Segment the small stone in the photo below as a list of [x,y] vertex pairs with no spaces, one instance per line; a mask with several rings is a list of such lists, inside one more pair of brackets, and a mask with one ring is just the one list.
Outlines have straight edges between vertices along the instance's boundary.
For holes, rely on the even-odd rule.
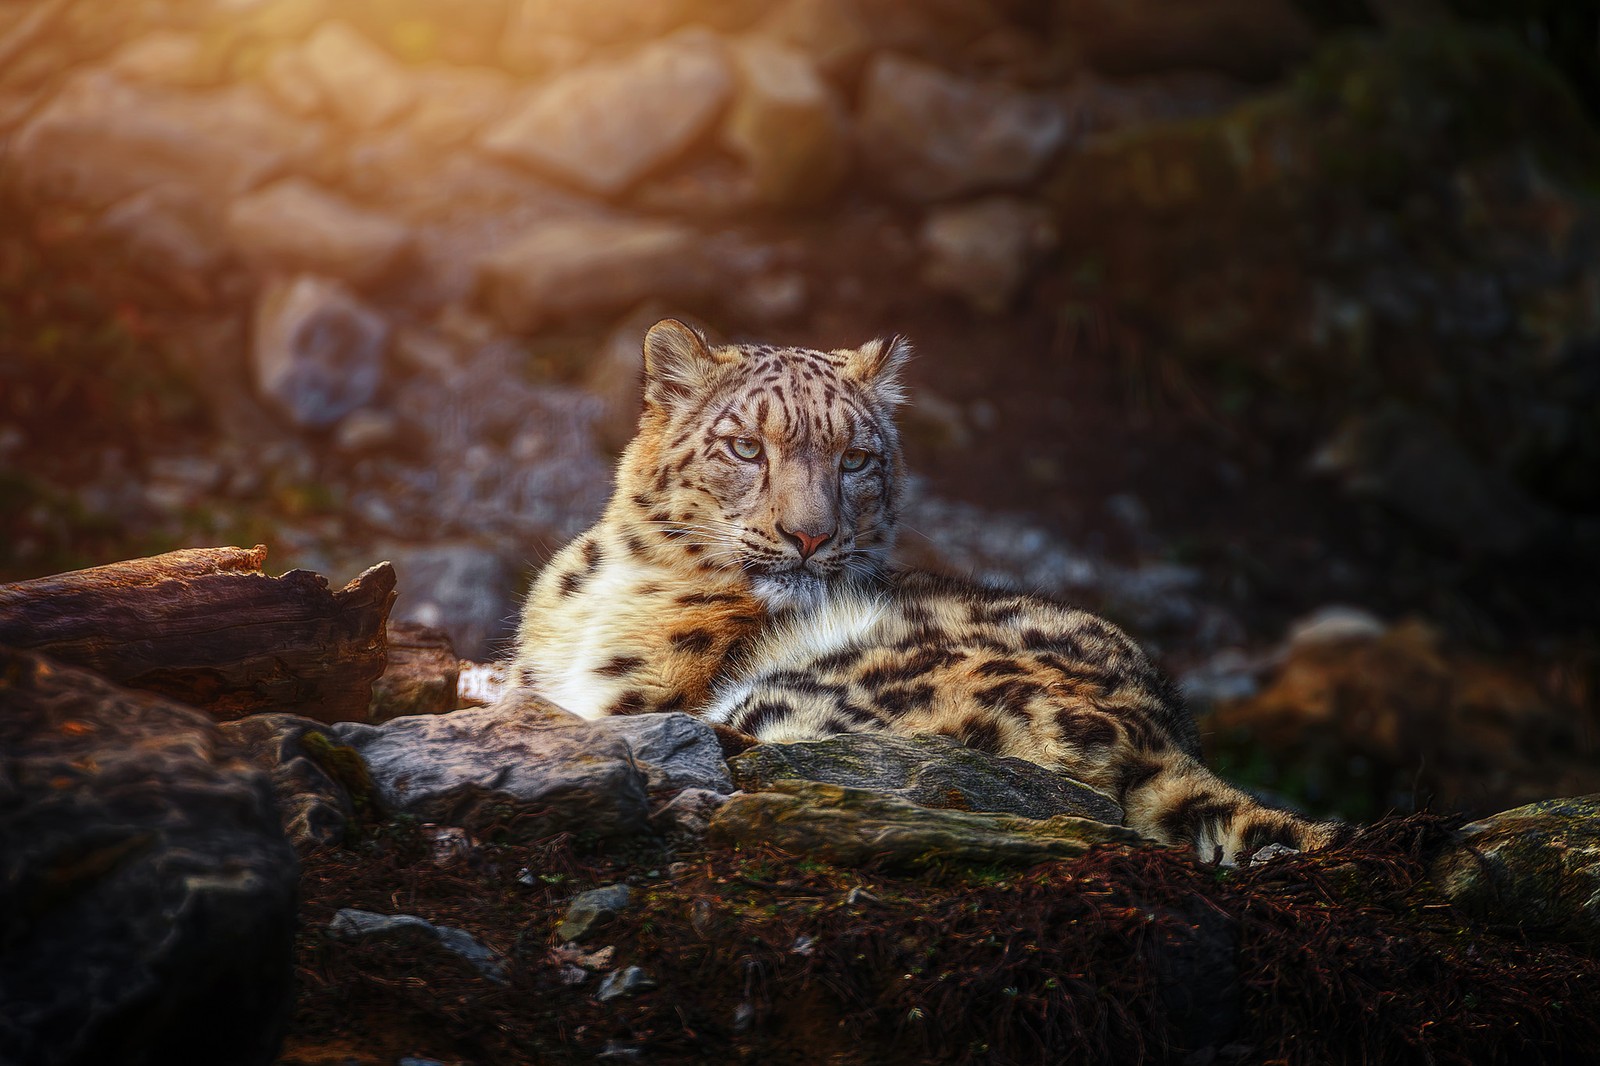
[[1040,253],[1054,246],[1054,236],[1046,211],[1039,205],[1008,197],[994,197],[934,211],[923,224],[920,239],[924,255],[922,278],[930,287],[958,295],[976,310],[991,315],[1006,312],[1015,301]]
[[360,207],[302,178],[288,178],[236,200],[226,214],[226,229],[230,240],[245,260],[279,271],[319,273],[359,285],[373,282],[387,271],[410,243],[405,226],[386,215]]
[[446,1066],[442,1061],[427,1058],[422,1058],[411,1056],[405,1056],[398,1060],[396,1066]]
[[119,76],[131,81],[157,85],[192,88],[216,83],[221,73],[216,64],[207,62],[202,40],[198,35],[179,31],[155,31],[125,44],[112,54],[105,65]]
[[308,429],[326,429],[373,399],[379,383],[390,330],[384,317],[352,295],[340,282],[307,274],[269,285],[258,299],[254,328],[253,367],[257,390],[296,425]]
[[393,412],[371,408],[364,408],[353,412],[340,421],[333,441],[340,452],[350,455],[356,455],[382,452],[394,446],[399,439],[401,428],[400,420]]
[[487,979],[498,984],[506,983],[506,960],[465,931],[456,927],[434,924],[414,915],[404,914],[387,915],[345,907],[336,913],[327,928],[328,935],[341,940],[359,940],[371,937],[383,938],[418,933],[436,940],[445,949],[462,958]]
[[627,908],[632,892],[626,884],[614,884],[582,892],[571,901],[565,916],[555,932],[564,941],[581,941],[597,930],[609,924]]
[[858,71],[862,60],[876,45],[871,27],[867,25],[855,0],[779,0],[757,27],[762,36],[781,41],[806,53],[833,79],[848,78]]
[[1256,851],[1250,857],[1247,865],[1251,867],[1265,864],[1279,858],[1300,854],[1298,849],[1279,843],[1271,843]]
[[866,71],[858,120],[858,143],[874,180],[912,200],[937,200],[969,192],[1018,187],[1036,179],[1065,142],[1068,126],[1065,114],[1055,101],[1002,84],[961,79],[922,61],[887,53],[874,60]]
[[844,109],[833,89],[825,83],[804,52],[768,40],[749,38],[739,41],[732,52],[740,86],[722,127],[722,143],[744,161],[753,176],[757,195],[766,202],[779,205],[811,204],[828,196],[843,178],[849,158]]
[[516,617],[515,572],[499,552],[470,541],[440,541],[426,546],[390,545],[386,553],[395,565],[402,594],[391,617],[394,621],[414,623],[443,631],[457,653],[472,659],[490,658],[499,645],[513,635],[508,620]]
[[629,966],[612,972],[605,978],[596,994],[596,998],[601,1002],[607,1002],[625,996],[629,996],[656,988],[657,982],[637,966]]
[[1290,650],[1351,641],[1367,641],[1381,639],[1388,631],[1388,626],[1374,614],[1361,608],[1342,605],[1330,605],[1319,609],[1291,624],[1287,642]]
[[650,815],[652,827],[663,836],[676,835],[694,838],[704,837],[714,813],[728,799],[724,793],[702,788],[685,788]]
[[687,30],[644,47],[620,60],[581,67],[535,89],[509,117],[489,129],[480,142],[486,151],[550,172],[604,196],[620,193],[647,172],[683,153],[710,125],[732,94],[733,75],[719,40],[703,30]]
[[389,123],[414,105],[417,91],[404,68],[354,28],[341,21],[331,21],[320,26],[307,41],[302,52],[306,68],[337,115],[350,125],[362,129],[371,129]]
[[267,57],[263,64],[261,72],[262,83],[274,100],[293,115],[309,119],[323,109],[325,102],[323,92],[310,67],[302,50],[295,48],[281,48]]
[[427,823],[422,826],[423,835],[428,839],[432,849],[432,862],[437,866],[447,866],[471,857],[477,852],[477,845],[470,834],[463,828],[451,826],[441,826]]

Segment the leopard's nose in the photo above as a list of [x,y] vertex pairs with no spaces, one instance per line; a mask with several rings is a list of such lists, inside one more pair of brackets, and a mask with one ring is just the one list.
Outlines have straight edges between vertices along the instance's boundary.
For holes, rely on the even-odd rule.
[[834,535],[833,531],[816,534],[798,530],[791,530],[779,525],[779,532],[791,541],[796,544],[802,560],[808,559],[812,556]]

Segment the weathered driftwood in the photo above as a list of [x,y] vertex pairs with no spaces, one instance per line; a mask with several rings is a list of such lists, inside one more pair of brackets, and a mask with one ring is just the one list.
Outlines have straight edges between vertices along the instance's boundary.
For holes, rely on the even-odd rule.
[[372,567],[336,593],[318,574],[297,569],[274,579],[261,571],[268,550],[260,544],[253,548],[191,549],[0,586],[0,645],[35,649],[59,661],[85,667],[128,687],[156,692],[201,708],[222,721],[261,711],[288,711],[324,721],[365,720],[373,681],[384,672],[386,661],[385,623],[395,596],[395,573],[389,562]]

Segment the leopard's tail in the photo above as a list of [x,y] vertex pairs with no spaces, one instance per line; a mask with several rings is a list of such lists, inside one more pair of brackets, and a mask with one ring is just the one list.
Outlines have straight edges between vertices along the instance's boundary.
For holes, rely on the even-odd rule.
[[1127,825],[1160,842],[1174,845],[1189,844],[1201,860],[1229,866],[1247,862],[1262,848],[1275,843],[1300,851],[1310,851],[1344,842],[1354,833],[1345,823],[1311,821],[1290,812],[1269,807],[1251,795],[1219,779],[1195,759],[1183,756],[1146,764],[1142,773],[1136,772],[1122,794]]

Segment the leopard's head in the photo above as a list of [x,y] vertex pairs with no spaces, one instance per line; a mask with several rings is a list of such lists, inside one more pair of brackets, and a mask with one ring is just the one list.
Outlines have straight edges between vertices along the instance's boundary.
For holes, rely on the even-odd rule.
[[760,345],[712,345],[700,333],[678,321],[668,319],[652,327],[644,342],[645,386],[639,433],[623,455],[612,513],[649,545],[652,555],[712,576],[740,579],[774,611],[814,602],[832,585],[875,578],[887,564],[903,492],[903,461],[893,413],[904,398],[898,374],[911,352],[907,342],[875,340],[855,349],[827,351]]

